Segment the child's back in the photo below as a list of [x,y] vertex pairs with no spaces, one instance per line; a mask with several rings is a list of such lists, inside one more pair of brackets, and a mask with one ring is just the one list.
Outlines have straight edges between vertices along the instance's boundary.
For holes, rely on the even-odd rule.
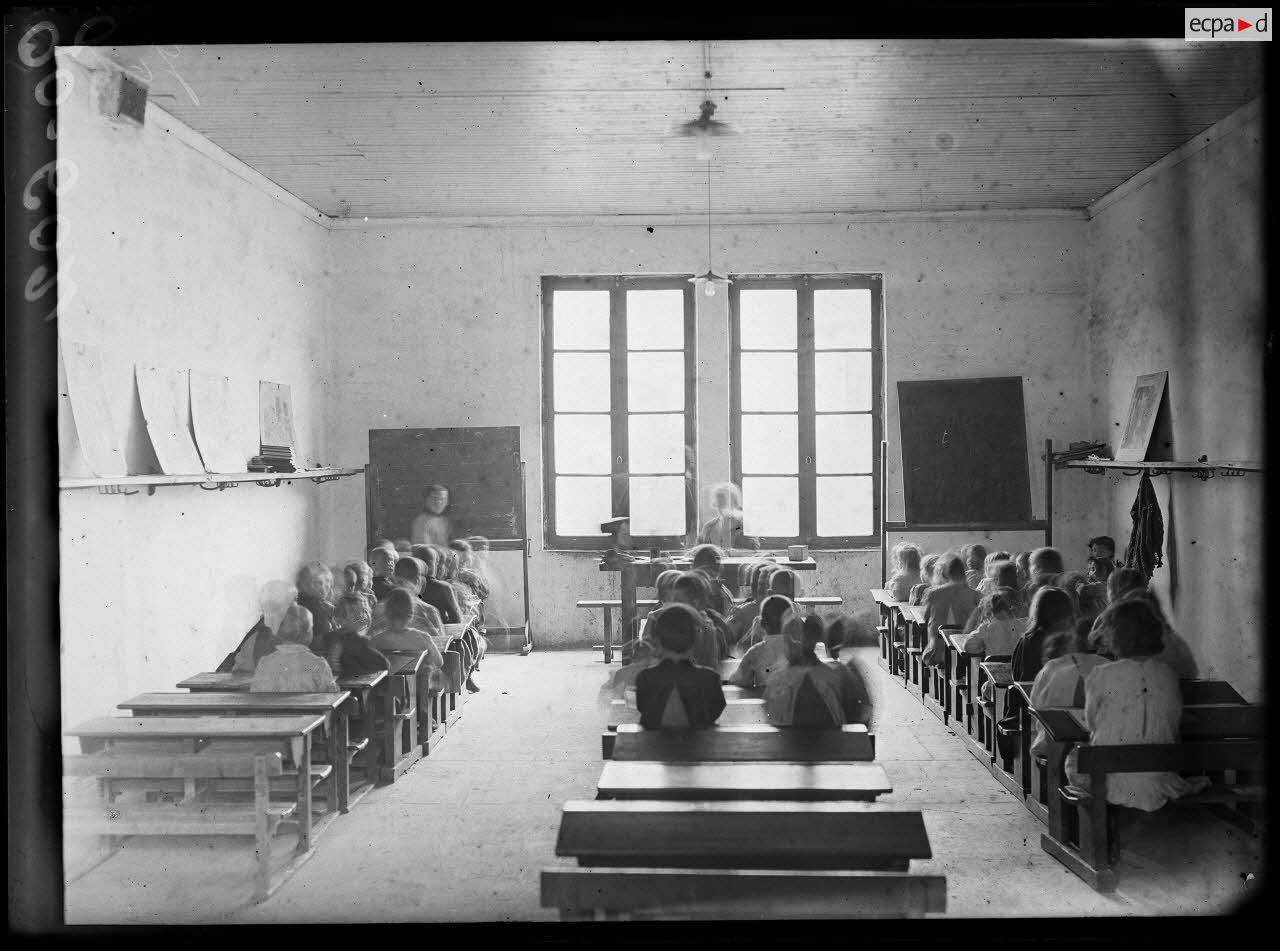
[[[687,659],[678,661],[667,657],[654,666],[639,671],[635,679],[636,705],[640,713],[641,725],[647,728],[659,728],[665,726],[687,726],[691,728],[711,727],[724,708],[725,704],[718,671],[696,665]],[[668,722],[672,693],[677,694],[684,711],[685,722]]]
[[288,610],[278,632],[280,642],[275,651],[259,660],[250,687],[250,692],[330,692],[339,690],[327,661],[310,650],[312,634],[310,611],[296,604]]

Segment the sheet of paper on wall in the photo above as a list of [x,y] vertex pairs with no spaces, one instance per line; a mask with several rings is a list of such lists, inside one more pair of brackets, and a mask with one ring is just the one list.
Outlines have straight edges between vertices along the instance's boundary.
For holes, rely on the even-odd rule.
[[260,415],[260,442],[265,455],[268,448],[283,449],[296,450],[293,426],[290,385],[264,381],[260,381],[259,403]]
[[1119,461],[1145,461],[1157,414],[1164,395],[1168,374],[1166,370],[1157,373],[1141,375],[1137,379],[1121,441],[1114,458]]
[[79,342],[59,340],[59,345],[66,377],[68,399],[80,449],[89,468],[98,479],[128,476],[126,459],[121,438],[112,418],[107,400],[100,350],[95,346]]
[[189,375],[192,425],[197,447],[206,471],[216,473],[235,473],[247,471],[247,461],[237,443],[233,414],[235,406],[229,378],[191,370]]
[[174,370],[136,365],[135,374],[141,406],[149,437],[163,473],[173,475],[188,475],[205,471],[204,466],[194,443],[189,426],[190,407],[188,373],[184,370]]

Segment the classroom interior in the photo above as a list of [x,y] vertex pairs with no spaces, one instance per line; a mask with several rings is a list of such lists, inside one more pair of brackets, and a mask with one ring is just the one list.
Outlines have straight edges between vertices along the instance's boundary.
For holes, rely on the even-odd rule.
[[[192,484],[110,495],[84,488],[59,491],[61,723],[114,715],[119,701],[212,669],[258,619],[260,586],[313,559],[337,566],[368,551],[366,466],[372,429],[518,426],[523,463],[530,654],[493,652],[454,735],[395,784],[374,790],[317,843],[316,852],[266,903],[247,904],[244,880],[227,885],[212,869],[249,860],[215,849],[140,842],[67,886],[68,921],[553,920],[538,903],[538,869],[550,865],[563,800],[589,797],[599,766],[600,613],[577,608],[580,598],[619,598],[619,575],[599,570],[600,552],[553,545],[544,450],[544,278],[555,277],[877,275],[881,285],[878,427],[888,445],[874,544],[833,550],[813,544],[807,591],[840,596],[844,611],[873,632],[884,548],[909,537],[882,527],[905,521],[898,382],[1021,376],[1032,519],[1048,519],[1044,440],[1119,442],[1138,375],[1168,371],[1167,393],[1148,460],[1264,460],[1264,62],[1262,44],[1051,40],[781,41],[264,45],[157,48],[58,47],[57,66],[68,78],[57,107],[58,183],[59,338],[99,349],[105,403],[132,474],[157,471],[134,381],[134,364],[228,375],[255,450],[259,379],[289,384],[299,464],[358,470],[334,481],[208,491]],[[1257,838],[1224,830],[1190,877],[1167,851],[1136,857],[1118,894],[1098,895],[1041,850],[1034,819],[886,677],[876,749],[896,787],[887,801],[924,803],[935,857],[927,867],[948,874],[948,915],[1184,915],[1228,912],[1260,871]],[[1152,583],[1206,678],[1227,681],[1250,703],[1264,701],[1263,474],[1198,480],[1185,471],[1154,479],[1165,521],[1164,563]],[[730,295],[697,284],[693,330],[696,482],[732,480]],[[1051,533],[1069,566],[1081,567],[1091,536],[1128,540],[1137,478],[1075,469],[1053,472]],[[148,80],[143,124],[104,117],[95,84],[118,68]],[[1044,529],[910,533],[927,552],[973,542],[1020,552],[1044,544]],[[88,476],[73,423],[59,407],[60,476]],[[732,135],[684,136],[711,88]],[[343,882],[352,865],[385,886],[354,899]],[[149,897],[131,883],[185,868]],[[389,826],[406,833],[381,854],[366,845]],[[1030,900],[1028,877],[1056,898]],[[1198,829],[1169,828],[1199,846]],[[993,908],[992,892],[1019,898]]]

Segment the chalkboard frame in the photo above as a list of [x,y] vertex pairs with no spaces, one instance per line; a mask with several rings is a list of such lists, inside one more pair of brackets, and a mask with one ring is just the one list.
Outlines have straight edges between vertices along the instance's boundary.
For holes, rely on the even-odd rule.
[[[945,530],[1042,530],[1046,523],[1033,517],[1022,376],[897,381],[904,519],[903,523],[887,523],[886,528],[899,531]],[[974,478],[954,480],[952,487],[974,487],[966,501],[974,505],[986,495],[1021,504],[1012,510],[1005,504],[1002,509],[955,512],[955,500],[923,495],[919,482],[913,483],[908,474],[919,470],[925,461],[935,459],[930,448],[916,444],[917,435],[903,424],[912,405],[942,392],[986,385],[991,391],[988,395],[992,409],[1005,415],[996,417],[982,409],[955,417],[963,425],[956,428],[957,441],[981,446],[995,435],[1006,434],[1013,439],[1012,449],[998,458],[1008,460],[1003,469],[997,469],[996,457],[981,458],[980,452],[971,451],[961,460],[966,463],[986,465],[986,470]],[[1006,484],[992,491],[990,484],[992,472],[999,472]],[[948,403],[959,406],[983,405],[971,400],[967,403],[954,393]]]

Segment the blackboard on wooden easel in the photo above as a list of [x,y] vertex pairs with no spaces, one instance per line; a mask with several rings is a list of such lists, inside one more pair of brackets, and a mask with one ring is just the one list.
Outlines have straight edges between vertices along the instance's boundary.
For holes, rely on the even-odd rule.
[[995,526],[1031,522],[1031,503],[1027,459],[1027,442],[1021,377],[898,382],[905,515],[907,525]]

